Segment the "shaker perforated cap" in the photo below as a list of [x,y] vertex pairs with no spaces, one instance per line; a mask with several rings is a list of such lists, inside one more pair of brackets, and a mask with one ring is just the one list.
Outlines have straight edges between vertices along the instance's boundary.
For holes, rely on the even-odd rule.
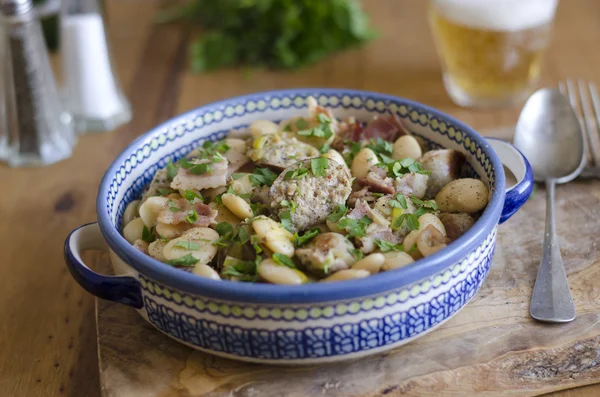
[[0,9],[5,16],[17,16],[22,15],[30,11],[33,7],[32,0],[0,0]]

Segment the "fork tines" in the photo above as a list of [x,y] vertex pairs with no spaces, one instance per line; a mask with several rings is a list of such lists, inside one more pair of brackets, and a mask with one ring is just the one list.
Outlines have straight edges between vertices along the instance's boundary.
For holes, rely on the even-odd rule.
[[576,85],[572,80],[559,83],[559,88],[562,94],[568,97],[572,105],[579,117],[582,129],[585,133],[587,150],[589,165],[581,176],[591,176],[600,177],[600,102],[595,83],[578,80]]

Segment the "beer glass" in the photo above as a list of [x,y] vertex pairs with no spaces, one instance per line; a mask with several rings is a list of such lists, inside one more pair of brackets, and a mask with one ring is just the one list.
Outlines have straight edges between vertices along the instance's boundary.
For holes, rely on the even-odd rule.
[[558,0],[430,0],[429,19],[438,54],[442,64],[444,85],[449,95],[456,104],[463,106],[485,107],[510,105],[524,100],[532,92],[539,80],[543,55],[550,42],[552,25]]

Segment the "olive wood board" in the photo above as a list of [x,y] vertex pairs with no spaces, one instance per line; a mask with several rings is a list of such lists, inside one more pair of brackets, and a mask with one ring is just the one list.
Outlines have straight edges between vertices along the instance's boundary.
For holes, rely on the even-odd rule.
[[[554,391],[600,382],[600,254],[597,248],[600,237],[600,224],[597,220],[600,207],[600,182],[577,182],[557,187],[557,227],[564,261],[577,310],[577,320],[563,324],[542,324],[529,317],[529,303],[540,257],[544,225],[545,207],[543,187],[534,195],[517,214],[499,228],[498,244],[490,273],[480,290],[466,307],[436,330],[413,342],[386,353],[346,362],[316,366],[282,367],[243,363],[217,357],[191,349],[172,340],[151,327],[131,308],[101,300],[97,301],[98,346],[101,386],[104,397],[205,397],[238,396],[257,397],[342,396],[346,397],[397,396],[503,396],[535,396]],[[99,266],[108,270],[107,255],[102,255]]]

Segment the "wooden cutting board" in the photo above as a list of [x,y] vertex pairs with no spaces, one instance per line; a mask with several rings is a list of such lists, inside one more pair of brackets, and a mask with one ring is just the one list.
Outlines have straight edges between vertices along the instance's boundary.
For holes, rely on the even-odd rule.
[[[103,301],[97,301],[98,339],[102,391],[105,397],[199,397],[236,396],[259,397],[342,396],[346,397],[397,396],[480,396],[525,397],[600,382],[600,226],[598,219],[600,204],[600,182],[579,182],[557,188],[557,217],[561,248],[577,310],[577,319],[571,323],[558,325],[539,324],[529,317],[528,306],[541,254],[545,209],[543,189],[539,190],[523,209],[499,228],[499,241],[491,271],[480,291],[463,310],[437,330],[416,341],[385,354],[335,365],[289,368],[239,363],[198,352],[181,345],[156,331],[130,308]],[[103,260],[103,269],[109,268]]]

